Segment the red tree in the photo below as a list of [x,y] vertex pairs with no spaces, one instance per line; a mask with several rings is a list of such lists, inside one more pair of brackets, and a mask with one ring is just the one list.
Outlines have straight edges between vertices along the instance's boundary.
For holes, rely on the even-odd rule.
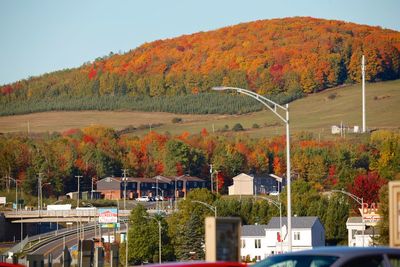
[[369,172],[366,174],[360,174],[355,177],[353,184],[349,186],[349,191],[353,194],[361,198],[363,198],[363,202],[368,204],[375,203],[379,202],[379,191],[382,186],[387,182],[380,177],[377,172]]

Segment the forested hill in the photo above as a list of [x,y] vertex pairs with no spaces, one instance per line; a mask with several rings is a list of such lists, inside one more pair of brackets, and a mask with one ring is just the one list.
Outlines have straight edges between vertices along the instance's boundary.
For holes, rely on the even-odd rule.
[[29,106],[29,102],[38,99],[50,102],[68,98],[113,99],[109,96],[152,97],[195,95],[209,91],[212,86],[225,85],[248,88],[264,95],[284,95],[287,99],[318,91],[345,83],[359,81],[361,77],[360,61],[363,53],[366,58],[366,80],[372,81],[396,79],[400,77],[400,32],[391,30],[345,22],[304,17],[288,18],[256,21],[223,28],[217,30],[186,35],[171,39],[160,40],[145,44],[124,54],[113,54],[97,59],[78,68],[54,72],[0,87],[1,96],[0,101],[2,111],[10,108],[9,103],[21,102]]

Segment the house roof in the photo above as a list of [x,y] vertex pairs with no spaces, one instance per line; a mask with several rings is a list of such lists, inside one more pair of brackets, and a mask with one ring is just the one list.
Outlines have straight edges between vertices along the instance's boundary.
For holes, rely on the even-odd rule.
[[[320,222],[318,218],[319,217],[311,216],[306,216],[302,217],[292,217],[292,229],[295,228],[303,229],[306,228],[312,228],[315,223]],[[278,217],[273,217],[267,225],[268,230],[269,229],[280,229],[280,218]],[[282,217],[282,225],[287,225],[287,217]]]
[[349,217],[347,220],[346,224],[351,224],[360,223],[361,225],[362,221],[362,217]]
[[264,236],[265,236],[265,230],[267,229],[267,225],[243,225],[242,228],[242,232],[241,236],[251,237]]
[[204,180],[200,178],[192,176],[186,175],[181,175],[183,176],[179,176],[175,179],[182,181],[193,182],[191,181],[196,182],[204,182]]
[[254,178],[251,176],[244,173],[242,173],[232,178],[235,181],[244,180],[249,181],[253,181]]

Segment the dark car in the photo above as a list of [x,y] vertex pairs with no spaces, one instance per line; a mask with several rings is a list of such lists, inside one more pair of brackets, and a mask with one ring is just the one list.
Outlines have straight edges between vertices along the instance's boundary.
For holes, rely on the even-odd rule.
[[327,266],[338,267],[381,267],[400,266],[400,249],[381,247],[325,247],[311,250],[301,251],[282,254],[269,257],[262,261],[254,265],[254,267],[280,267],[284,266],[297,267],[323,267]]
[[215,262],[195,261],[191,261],[187,262],[182,262],[168,263],[151,265],[148,267],[247,267],[247,264],[238,262]]

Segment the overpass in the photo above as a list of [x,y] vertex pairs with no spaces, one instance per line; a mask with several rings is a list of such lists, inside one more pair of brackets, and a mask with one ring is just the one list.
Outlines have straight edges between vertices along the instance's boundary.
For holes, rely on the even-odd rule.
[[[65,222],[85,222],[96,221],[99,215],[97,207],[92,209],[82,210],[73,209],[69,210],[37,210],[27,211],[25,210],[3,211],[5,218],[15,223],[29,223],[52,222],[58,223]],[[127,218],[130,214],[130,210],[119,210],[118,213],[119,220],[123,220]]]

